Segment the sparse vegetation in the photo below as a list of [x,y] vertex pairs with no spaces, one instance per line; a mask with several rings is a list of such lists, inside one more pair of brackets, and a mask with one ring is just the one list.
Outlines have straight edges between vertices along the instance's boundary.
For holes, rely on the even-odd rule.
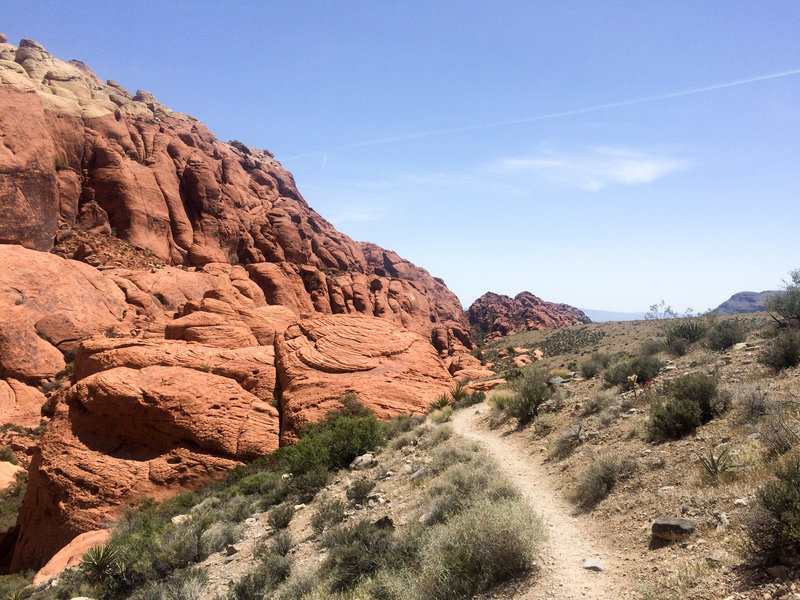
[[794,330],[785,330],[778,332],[777,336],[766,344],[758,358],[759,362],[776,372],[794,367],[800,364],[800,331]]
[[595,460],[580,476],[572,495],[572,500],[578,508],[584,511],[590,510],[611,493],[618,480],[629,478],[636,472],[636,463],[629,457],[619,458],[612,456],[604,456]]
[[[641,384],[652,381],[657,377],[661,369],[662,365],[661,361],[655,356],[640,356],[629,361],[623,361],[612,366],[604,372],[604,379],[609,386],[617,386],[624,390],[631,390],[637,383]],[[635,375],[636,377],[635,381],[630,378]]]
[[786,283],[784,290],[767,300],[767,307],[773,318],[780,326],[785,327],[800,328],[800,269],[790,271],[790,282]]
[[708,332],[707,341],[709,349],[717,351],[724,351],[739,343],[744,342],[746,335],[746,330],[739,321],[728,320],[717,322]]
[[514,381],[509,386],[514,395],[508,400],[504,410],[513,418],[517,420],[518,426],[523,427],[536,418],[542,405],[552,397],[554,391],[548,384],[550,374],[544,369],[534,367],[528,369],[522,378]]

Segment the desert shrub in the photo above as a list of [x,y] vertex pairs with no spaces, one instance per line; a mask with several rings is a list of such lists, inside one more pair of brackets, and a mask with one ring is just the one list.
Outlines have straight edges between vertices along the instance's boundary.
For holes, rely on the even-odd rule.
[[456,440],[441,445],[432,453],[430,462],[427,467],[428,471],[434,474],[438,474],[454,464],[470,462],[480,455],[480,447],[477,443],[460,440]]
[[374,481],[365,478],[361,478],[355,482],[347,489],[346,494],[347,498],[358,504],[363,504],[376,485]]
[[727,350],[736,344],[744,341],[746,337],[746,331],[742,324],[736,321],[727,320],[718,322],[709,330],[707,338],[708,347],[712,350],[719,351]]
[[513,393],[509,390],[505,389],[500,389],[498,390],[493,390],[488,397],[488,401],[491,406],[501,411],[504,411],[513,397]]
[[27,471],[20,471],[15,476],[14,482],[0,492],[0,531],[6,531],[15,525],[27,488]]
[[800,552],[800,456],[795,455],[784,462],[776,471],[776,480],[765,484],[757,493],[758,505],[746,524],[751,549],[768,560],[777,560],[781,554],[797,557]]
[[768,393],[757,386],[743,386],[737,389],[734,397],[735,401],[735,411],[740,422],[749,423],[755,422],[759,420],[767,414],[770,403]]
[[421,508],[424,524],[429,525],[441,522],[462,511],[470,505],[484,498],[491,500],[517,497],[518,493],[508,480],[499,473],[494,463],[480,453],[468,462],[454,463],[428,483],[425,490],[425,501]]
[[629,379],[632,375],[636,375],[636,383],[643,383],[654,380],[660,371],[662,364],[656,356],[641,356],[628,361],[621,362],[608,369],[604,373],[604,378],[607,384],[611,386],[617,386],[624,390],[628,390],[633,389],[635,383]]
[[492,502],[488,500],[478,503],[454,518],[436,531],[435,535],[423,550],[421,563],[422,568],[418,585],[418,596],[434,600],[441,600],[471,597],[527,571],[533,566],[533,557],[543,537],[543,526],[528,505],[518,500],[504,499]]
[[165,500],[158,506],[158,514],[165,518],[171,518],[176,515],[180,514],[187,513],[197,504],[197,498],[195,494],[191,492],[184,492]]
[[553,394],[553,390],[548,384],[550,376],[546,370],[539,368],[532,368],[527,370],[522,378],[512,381],[509,386],[513,393],[505,409],[512,418],[516,419],[520,427],[524,426],[536,418],[542,405],[550,399]]
[[679,339],[687,340],[691,344],[695,343],[701,340],[705,337],[708,330],[708,323],[705,318],[693,317],[685,317],[687,318],[671,319],[667,320],[664,336],[667,347],[669,347],[671,341]]
[[800,269],[790,272],[791,283],[787,283],[784,290],[767,300],[767,307],[776,321],[783,326],[787,326],[796,327],[800,326]]
[[315,573],[305,572],[295,572],[285,581],[277,600],[300,600],[308,597],[318,586],[318,578]]
[[355,523],[330,530],[322,537],[322,545],[329,551],[321,569],[331,577],[331,590],[340,591],[356,586],[362,578],[374,573],[385,564],[394,544],[394,530],[378,528],[370,520],[363,519]]
[[760,440],[766,450],[768,455],[773,457],[785,454],[800,443],[800,423],[796,416],[792,415],[783,407],[777,405],[771,409],[759,428]]
[[271,555],[284,556],[288,555],[294,544],[288,531],[284,530],[279,531],[267,541],[263,541],[254,548],[254,555],[257,559],[262,560],[266,559]]
[[610,407],[599,414],[598,419],[598,427],[605,428],[611,425],[615,420],[619,418],[620,414],[619,409],[615,407]]
[[315,468],[290,479],[288,487],[294,498],[299,502],[306,503],[311,501],[320,489],[327,485],[329,479],[330,473],[325,466],[320,465]]
[[653,356],[664,350],[664,344],[657,340],[650,339],[642,342],[639,350],[639,354],[643,356]]
[[723,412],[726,407],[718,405],[718,383],[716,379],[702,374],[690,374],[674,379],[667,388],[668,394],[677,400],[685,400],[690,401],[698,406],[700,410],[700,424],[705,424]]
[[406,446],[416,444],[420,437],[423,435],[424,431],[421,427],[401,434],[392,439],[389,445],[394,450],[398,450]]
[[345,504],[341,500],[335,499],[324,499],[319,502],[315,511],[311,518],[311,524],[314,531],[318,534],[322,533],[327,528],[340,523],[344,520]]
[[582,377],[586,379],[590,379],[594,377],[601,372],[603,367],[600,363],[593,360],[589,360],[581,363],[579,367],[579,371]]
[[275,590],[281,582],[288,578],[293,562],[292,557],[270,554],[262,559],[260,564],[252,571],[240,579],[237,583],[233,585],[228,595],[229,600],[265,600],[271,597],[271,592]]
[[451,403],[451,399],[450,395],[446,393],[442,393],[442,394],[432,401],[428,408],[428,412],[448,407],[449,407]]
[[237,523],[242,521],[252,515],[255,509],[250,498],[243,496],[234,496],[227,499],[217,508],[216,512],[220,520]]
[[667,439],[678,439],[695,431],[701,424],[701,410],[698,404],[688,399],[670,399],[665,402],[656,396],[651,403],[650,418],[648,425],[648,439],[655,441]]
[[424,416],[414,416],[403,414],[394,417],[387,422],[385,428],[384,435],[387,440],[392,440],[405,433],[412,431],[425,420]]
[[553,460],[561,460],[567,457],[581,444],[582,424],[577,424],[566,428],[561,432],[555,441],[549,457]]
[[548,414],[540,416],[533,424],[533,429],[534,433],[537,438],[541,438],[547,436],[552,430],[554,425],[552,415],[546,415]]
[[451,420],[454,412],[452,406],[447,406],[443,408],[432,412],[431,412],[429,416],[431,420],[435,423],[440,424],[445,423]]
[[486,398],[486,393],[479,391],[474,391],[470,393],[465,395],[462,399],[453,401],[452,406],[453,409],[459,409],[463,408],[484,402]]
[[232,523],[220,522],[215,522],[200,534],[200,544],[202,554],[206,556],[224,549],[230,544],[234,543],[238,537],[236,528]]
[[449,392],[451,403],[456,404],[460,403],[466,400],[466,399],[469,394],[462,384],[459,383],[453,388]]
[[712,449],[708,449],[705,455],[699,456],[698,460],[706,476],[712,480],[717,480],[723,475],[731,471],[734,467],[733,458],[728,447],[724,447],[716,455]]
[[762,350],[758,357],[758,361],[776,372],[793,367],[800,364],[800,332],[793,330],[786,330],[778,333],[776,337],[768,342]]
[[584,471],[580,476],[571,498],[578,508],[585,511],[590,510],[603,499],[608,496],[615,486],[618,480],[629,478],[636,472],[636,465],[632,458],[619,458],[612,456],[605,456],[599,458]]
[[294,505],[286,503],[275,507],[270,512],[268,519],[268,523],[277,530],[281,530],[287,528],[294,515]]
[[449,439],[453,435],[453,431],[450,425],[438,425],[431,429],[426,430],[422,436],[420,437],[418,445],[423,449],[429,449],[438,446]]
[[599,364],[605,369],[610,365],[612,361],[612,357],[610,354],[602,352],[592,352],[590,360]]
[[341,400],[342,408],[328,413],[320,422],[305,426],[301,429],[299,440],[294,444],[283,447],[274,453],[273,460],[279,468],[297,475],[322,467],[329,469],[336,469],[348,466],[356,457],[382,446],[385,442],[383,434],[383,424],[376,419],[375,415],[352,397],[346,397]]
[[668,352],[675,357],[685,356],[691,349],[691,342],[685,338],[675,338],[665,341],[664,345]]
[[118,575],[121,567],[120,556],[116,548],[110,545],[99,545],[89,549],[83,556],[80,565],[81,570],[89,581],[93,583],[103,583]]
[[612,405],[616,400],[616,396],[613,392],[607,391],[601,391],[586,401],[582,411],[584,416],[595,414],[600,412]]

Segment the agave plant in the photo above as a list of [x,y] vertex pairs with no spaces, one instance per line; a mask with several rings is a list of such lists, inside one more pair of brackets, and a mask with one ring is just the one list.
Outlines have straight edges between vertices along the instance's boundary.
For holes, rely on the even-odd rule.
[[716,479],[721,475],[733,469],[734,464],[728,448],[723,448],[715,457],[713,450],[709,449],[706,456],[700,456],[699,461],[704,470],[712,479]]

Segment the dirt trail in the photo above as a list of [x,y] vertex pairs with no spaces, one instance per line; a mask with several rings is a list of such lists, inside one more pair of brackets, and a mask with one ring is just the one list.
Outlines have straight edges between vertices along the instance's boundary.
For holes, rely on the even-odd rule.
[[[454,430],[462,436],[482,443],[497,460],[502,471],[508,475],[545,522],[548,535],[540,560],[541,573],[537,583],[520,598],[532,600],[548,598],[569,600],[634,598],[639,596],[632,588],[635,580],[632,574],[624,574],[626,566],[620,553],[605,541],[613,532],[596,532],[594,524],[574,515],[574,509],[553,486],[541,457],[531,455],[515,436],[503,436],[500,432],[489,430],[483,420],[488,409],[484,404],[457,412],[453,420]],[[583,569],[584,560],[590,557],[602,558],[604,570],[600,573]]]

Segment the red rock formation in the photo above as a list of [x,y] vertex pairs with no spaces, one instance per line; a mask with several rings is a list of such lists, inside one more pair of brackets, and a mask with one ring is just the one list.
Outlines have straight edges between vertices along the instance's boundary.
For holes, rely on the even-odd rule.
[[334,315],[302,321],[289,327],[276,344],[277,365],[282,391],[281,409],[284,435],[288,436],[306,421],[316,421],[329,411],[338,407],[338,399],[352,392],[380,418],[386,418],[402,412],[423,412],[435,397],[452,387],[452,380],[430,343],[412,332],[393,326],[382,319],[355,315]]
[[[262,287],[269,303],[287,306],[300,317],[315,313],[359,313],[386,318],[428,337],[434,324],[456,324],[461,334],[452,351],[471,344],[459,301],[441,281],[395,254],[371,244],[357,243],[342,234],[309,207],[296,188],[292,177],[268,152],[249,148],[239,142],[221,143],[197,119],[167,109],[145,91],[132,95],[111,80],[104,85],[88,67],[76,61],[67,63],[50,56],[40,45],[23,39],[19,48],[0,43],[0,96],[0,128],[5,135],[0,158],[0,194],[5,216],[0,222],[0,241],[46,250],[51,247],[59,224],[116,234],[173,265],[198,265],[239,262],[247,265],[252,279]],[[95,261],[101,253],[92,252]]]
[[507,296],[488,292],[476,300],[468,309],[467,314],[470,324],[486,334],[488,340],[506,336],[523,331],[560,328],[583,323],[591,323],[590,319],[580,310],[565,304],[560,304],[543,301],[529,292],[522,292],[512,299]]
[[[18,48],[0,41],[0,266],[0,419],[32,420],[44,397],[30,386],[66,376],[65,365],[77,349],[71,383],[53,397],[54,415],[32,455],[27,494],[20,515],[11,567],[39,567],[78,534],[97,529],[134,499],[145,494],[161,498],[204,483],[239,462],[277,448],[280,436],[290,442],[299,425],[319,418],[351,391],[381,417],[422,409],[454,383],[442,361],[471,347],[468,325],[459,302],[440,280],[388,250],[351,240],[313,211],[298,192],[291,176],[268,152],[219,141],[195,118],[168,110],[145,91],[132,95],[111,80],[104,84],[83,63],[54,59],[37,43],[23,40]],[[475,364],[458,359],[453,368],[467,373]],[[77,261],[46,253],[56,240],[56,251]]]

